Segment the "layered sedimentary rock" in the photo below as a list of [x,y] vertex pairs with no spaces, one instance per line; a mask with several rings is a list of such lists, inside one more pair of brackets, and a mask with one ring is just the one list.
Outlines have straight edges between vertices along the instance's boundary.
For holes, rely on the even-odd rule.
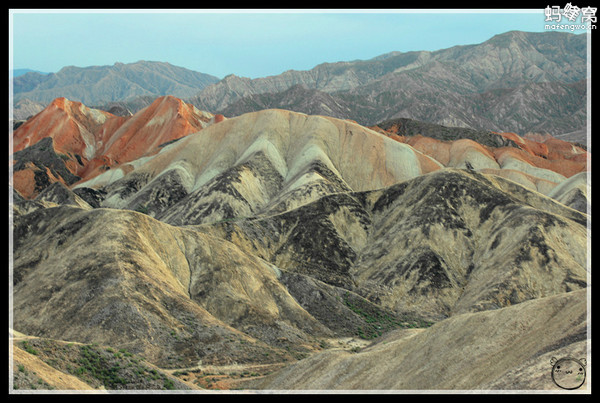
[[[193,368],[201,363],[217,365],[289,363],[324,349],[331,350],[293,365],[251,386],[272,389],[348,389],[507,388],[506,379],[525,388],[548,388],[539,382],[539,372],[526,372],[531,361],[553,352],[585,351],[585,299],[588,283],[588,216],[579,192],[587,192],[585,172],[556,184],[543,175],[561,175],[553,170],[522,171],[497,161],[497,149],[527,150],[513,146],[495,149],[465,138],[448,143],[420,136],[401,141],[350,121],[278,110],[265,110],[221,121],[166,144],[159,144],[157,150],[70,186],[54,183],[30,201],[15,194],[12,214],[14,225],[14,262],[12,274],[15,330],[32,336],[125,348],[164,368]],[[341,336],[383,341],[356,355],[330,348]],[[385,372],[399,372],[396,363],[417,375],[391,379]],[[535,189],[509,177],[516,173],[536,185]],[[484,369],[480,364],[511,350]],[[443,372],[456,358],[455,371]],[[511,342],[520,338],[524,342],[516,347]]]
[[[202,111],[171,96],[157,98],[152,104],[130,117],[122,117],[113,115],[64,98],[57,98],[43,110],[15,130],[12,137],[12,152],[13,169],[15,174],[13,186],[25,196],[29,198],[34,197],[48,184],[58,181],[70,185],[78,180],[92,177],[122,163],[127,162],[155,153],[165,144],[197,131],[215,122],[214,116]],[[35,150],[35,146],[45,154],[31,156],[28,149]],[[53,162],[47,162],[51,155]]]
[[408,144],[439,162],[446,167],[466,168],[502,176],[544,194],[548,194],[558,184],[577,174],[587,172],[590,168],[591,158],[589,153],[579,145],[561,140],[548,135],[536,135],[520,136],[514,133],[499,133],[429,124],[408,119],[395,119],[373,127],[373,129],[395,140]]
[[[305,115],[282,110],[267,110],[227,120],[163,148],[157,155],[104,173],[86,182],[80,182],[76,187],[102,188],[108,192],[103,205],[110,207],[145,208],[152,215],[172,224],[194,224],[289,209],[314,200],[325,194],[342,191],[375,189],[442,168],[438,162],[406,145],[395,142],[354,123],[331,118]],[[166,183],[170,191],[164,195]]]

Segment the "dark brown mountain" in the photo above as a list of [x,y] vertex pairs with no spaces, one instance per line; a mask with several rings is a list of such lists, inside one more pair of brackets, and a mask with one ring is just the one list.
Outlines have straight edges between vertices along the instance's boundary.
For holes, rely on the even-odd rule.
[[[267,108],[281,108],[305,113],[325,115],[345,119],[351,119],[368,126],[399,117],[446,126],[460,127],[477,131],[502,131],[547,133],[558,135],[571,132],[586,126],[586,80],[568,84],[552,82],[528,84],[514,88],[495,89],[481,93],[461,95],[431,89],[402,89],[404,84],[385,81],[360,87],[352,91],[331,93],[295,86],[283,92],[248,95],[234,102],[218,112],[226,116],[234,116]],[[585,144],[585,130],[583,136],[573,138]]]
[[274,108],[283,109],[304,113],[311,115],[324,115],[342,119],[349,119],[355,109],[354,105],[346,103],[334,95],[319,90],[306,88],[303,84],[297,84],[282,92],[257,94],[244,97],[234,102],[218,112],[226,116],[238,116],[244,113]]
[[[512,31],[494,37],[480,44],[454,47],[433,52],[395,52],[365,61],[326,63],[307,71],[288,71],[277,76],[252,79],[231,75],[205,89],[189,101],[201,109],[220,112],[227,116],[233,116],[267,107],[274,107],[355,120],[364,125],[373,125],[385,120],[402,117],[451,126],[467,127],[478,130],[509,131],[524,133],[531,131],[544,132],[556,135],[578,130],[585,126],[586,62],[586,36],[555,32],[535,33]],[[300,84],[307,90],[318,91],[310,94],[286,90]],[[306,96],[314,96],[314,101],[307,101]]]

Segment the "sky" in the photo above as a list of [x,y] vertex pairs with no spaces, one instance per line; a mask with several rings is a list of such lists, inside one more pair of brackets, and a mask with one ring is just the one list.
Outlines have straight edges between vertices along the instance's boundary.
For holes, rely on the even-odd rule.
[[252,78],[281,74],[288,70],[308,70],[324,62],[364,60],[392,51],[437,50],[453,46],[480,43],[498,34],[512,30],[535,32],[548,31],[545,27],[544,3],[539,9],[464,10],[342,9],[261,10],[257,9],[223,10],[180,10],[174,9],[142,10],[110,9],[98,10],[58,9],[54,10],[16,9],[9,10],[9,69],[31,69],[44,72],[56,72],[67,65],[80,67],[112,65],[116,62],[133,63],[141,60],[165,62],[222,78],[230,74]]

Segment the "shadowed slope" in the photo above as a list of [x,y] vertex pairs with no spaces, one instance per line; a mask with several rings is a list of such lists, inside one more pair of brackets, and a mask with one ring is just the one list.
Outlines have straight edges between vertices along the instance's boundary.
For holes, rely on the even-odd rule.
[[550,191],[548,195],[562,203],[583,213],[590,214],[591,210],[591,192],[586,171],[573,176],[567,180],[564,181]]
[[257,255],[286,271],[306,275],[331,285],[351,290],[388,310],[436,320],[462,312],[493,309],[586,286],[586,216],[536,192],[532,192],[515,183],[493,175],[483,175],[461,170],[441,170],[379,190],[362,192],[345,192],[326,196],[296,209],[265,217],[243,218],[194,228],[234,242],[247,253]]

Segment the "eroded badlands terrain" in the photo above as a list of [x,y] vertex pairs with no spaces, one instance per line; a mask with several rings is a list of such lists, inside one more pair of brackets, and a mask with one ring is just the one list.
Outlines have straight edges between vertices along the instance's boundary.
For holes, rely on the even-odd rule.
[[513,133],[473,132],[419,125],[405,119],[368,128],[351,121],[272,108],[231,118],[205,113],[174,97],[162,97],[130,117],[120,117],[60,98],[13,132],[11,220],[13,224],[12,308],[15,385],[20,388],[93,389],[448,389],[557,389],[550,376],[550,358],[571,355],[583,358],[587,352],[588,231],[590,195],[587,181],[590,153],[580,146],[547,136],[526,138]]

